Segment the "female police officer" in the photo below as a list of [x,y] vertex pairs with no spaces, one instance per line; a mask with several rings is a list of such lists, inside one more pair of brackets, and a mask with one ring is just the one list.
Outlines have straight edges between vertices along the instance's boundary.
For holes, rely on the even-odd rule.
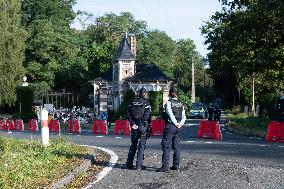
[[[167,172],[170,170],[168,169],[175,170],[179,170],[180,158],[180,139],[181,133],[180,129],[181,127],[184,123],[186,118],[183,104],[177,99],[177,96],[175,88],[173,86],[170,88],[169,95],[170,98],[165,105],[166,118],[165,120],[166,124],[165,129],[163,134],[163,138],[161,143],[163,152],[162,159],[162,166],[161,168],[156,171],[158,172]],[[170,147],[171,145],[174,152],[173,157],[173,166],[169,168],[170,156]]]
[[[126,168],[129,169],[134,169],[133,162],[137,150],[137,146],[138,144],[138,149],[136,167],[137,170],[146,168],[143,164],[144,155],[144,151],[146,143],[147,137],[147,133],[149,125],[147,122],[149,119],[151,111],[150,103],[148,101],[145,97],[146,95],[146,89],[142,87],[139,91],[138,96],[129,104],[127,112],[128,121],[129,121],[131,128],[131,143],[126,164]],[[139,140],[139,145],[138,143]]]

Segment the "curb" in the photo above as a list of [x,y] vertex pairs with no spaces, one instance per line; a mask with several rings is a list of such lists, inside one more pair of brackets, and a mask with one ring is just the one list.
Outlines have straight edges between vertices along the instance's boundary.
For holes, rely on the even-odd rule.
[[83,146],[84,146],[97,149],[101,150],[109,154],[111,157],[108,164],[107,165],[97,176],[97,179],[91,183],[84,187],[82,188],[84,189],[88,189],[92,187],[111,171],[112,169],[115,165],[118,159],[118,156],[112,151],[105,148],[92,146],[84,145],[80,145]]
[[86,172],[91,165],[93,164],[95,156],[95,154],[91,154],[93,155],[88,155],[85,159],[83,163],[73,171],[69,173],[65,176],[61,178],[56,182],[52,184],[51,188],[53,189],[57,189],[63,187],[71,182],[73,178],[81,172]]

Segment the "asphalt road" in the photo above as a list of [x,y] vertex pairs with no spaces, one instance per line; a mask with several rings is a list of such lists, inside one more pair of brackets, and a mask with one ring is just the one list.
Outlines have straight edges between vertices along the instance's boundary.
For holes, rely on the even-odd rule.
[[[267,143],[264,139],[242,136],[231,133],[222,125],[222,133],[223,137],[222,141],[218,141],[211,139],[197,139],[197,131],[200,119],[193,120],[188,120],[182,129],[181,156],[181,171],[172,171],[169,173],[158,173],[154,171],[161,166],[161,137],[152,137],[147,141],[147,145],[145,153],[145,164],[148,169],[140,171],[124,169],[124,166],[130,144],[130,137],[121,135],[94,135],[91,133],[83,132],[79,135],[62,134],[79,144],[98,146],[106,148],[115,152],[119,158],[117,164],[110,173],[93,187],[99,189],[111,188],[118,189],[157,189],[161,188],[174,189],[195,188],[201,189],[205,188],[212,189],[245,189],[249,188],[262,189],[284,189],[284,143]],[[9,134],[5,131],[1,131],[0,135],[7,135],[19,138],[31,138],[35,139],[40,138],[40,133],[20,132],[14,132]]]

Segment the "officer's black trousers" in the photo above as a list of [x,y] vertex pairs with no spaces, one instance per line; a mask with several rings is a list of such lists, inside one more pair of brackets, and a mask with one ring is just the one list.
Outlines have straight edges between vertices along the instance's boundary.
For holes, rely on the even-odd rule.
[[180,159],[180,142],[181,132],[179,128],[177,128],[174,124],[170,124],[170,123],[166,125],[163,135],[163,138],[161,143],[163,152],[162,159],[162,167],[166,169],[169,169],[170,155],[170,148],[171,146],[174,152],[173,157],[173,166],[175,167],[179,167]]
[[[138,129],[131,129],[131,145],[129,151],[126,165],[128,166],[132,166],[133,164],[134,158],[137,150],[137,146],[138,144],[138,149],[136,166],[138,167],[142,167],[143,166],[144,154],[145,147],[146,143],[146,138],[147,134],[146,131],[142,131]],[[139,145],[138,143],[139,141]]]

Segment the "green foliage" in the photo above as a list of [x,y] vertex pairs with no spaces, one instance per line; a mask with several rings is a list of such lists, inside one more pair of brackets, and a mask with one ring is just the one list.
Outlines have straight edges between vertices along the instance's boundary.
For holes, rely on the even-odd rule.
[[206,43],[211,51],[208,56],[210,64],[210,72],[213,79],[215,88],[228,102],[232,104],[238,90],[241,95],[239,102],[246,104],[250,104],[252,100],[252,78],[255,77],[255,93],[256,103],[266,106],[267,102],[271,102],[276,95],[276,91],[284,88],[284,68],[282,64],[284,59],[283,46],[283,36],[284,20],[283,13],[284,2],[280,0],[270,1],[261,0],[251,1],[244,1],[238,0],[232,1],[222,0],[223,8],[221,12],[216,12],[206,24],[202,27],[202,32],[206,38]]
[[268,126],[269,119],[262,118],[256,117],[252,117],[247,114],[243,113],[236,113],[236,112],[233,114],[227,114],[226,117],[231,123],[233,122],[235,126],[240,127],[244,127],[252,130],[265,131],[267,130],[267,126]]
[[3,152],[0,157],[0,182],[3,188],[42,188],[46,187],[52,183],[52,181],[56,180],[75,168],[81,163],[83,157],[87,154],[87,150],[84,148],[73,144],[61,138],[55,139],[52,141],[48,147],[43,146],[40,142],[28,140],[17,140],[9,138],[0,138],[0,148]]
[[157,30],[152,30],[154,31],[148,31],[140,40],[138,37],[137,54],[137,58],[139,63],[142,63],[147,64],[151,62],[155,62],[156,65],[170,77],[174,76],[173,75],[173,65],[172,67],[173,56],[175,49],[175,43],[165,32]]
[[17,113],[12,116],[14,120],[15,119],[22,119],[24,123],[29,123],[27,122],[31,119],[37,119],[38,117],[36,113],[32,111],[31,112],[27,112]]
[[1,30],[0,35],[0,68],[1,72],[0,79],[0,105],[6,104],[11,105],[15,103],[16,99],[16,88],[20,83],[24,74],[22,63],[24,58],[23,54],[25,46],[26,33],[24,29],[19,25],[20,19],[19,14],[21,9],[21,5],[20,1],[16,0],[0,0],[0,26]]
[[150,115],[154,116],[158,116],[161,115],[162,111],[161,113],[163,102],[163,95],[162,91],[149,91],[148,95],[149,101],[151,105],[152,114]]
[[17,100],[18,112],[20,109],[20,102],[21,104],[21,112],[23,112],[27,113],[32,111],[32,107],[34,99],[34,95],[33,90],[31,87],[27,86],[28,87],[17,87]]
[[118,109],[115,113],[112,119],[113,120],[123,120],[127,119],[126,114],[129,103],[132,101],[135,96],[135,94],[133,90],[130,90],[126,91],[124,95],[123,100]]

